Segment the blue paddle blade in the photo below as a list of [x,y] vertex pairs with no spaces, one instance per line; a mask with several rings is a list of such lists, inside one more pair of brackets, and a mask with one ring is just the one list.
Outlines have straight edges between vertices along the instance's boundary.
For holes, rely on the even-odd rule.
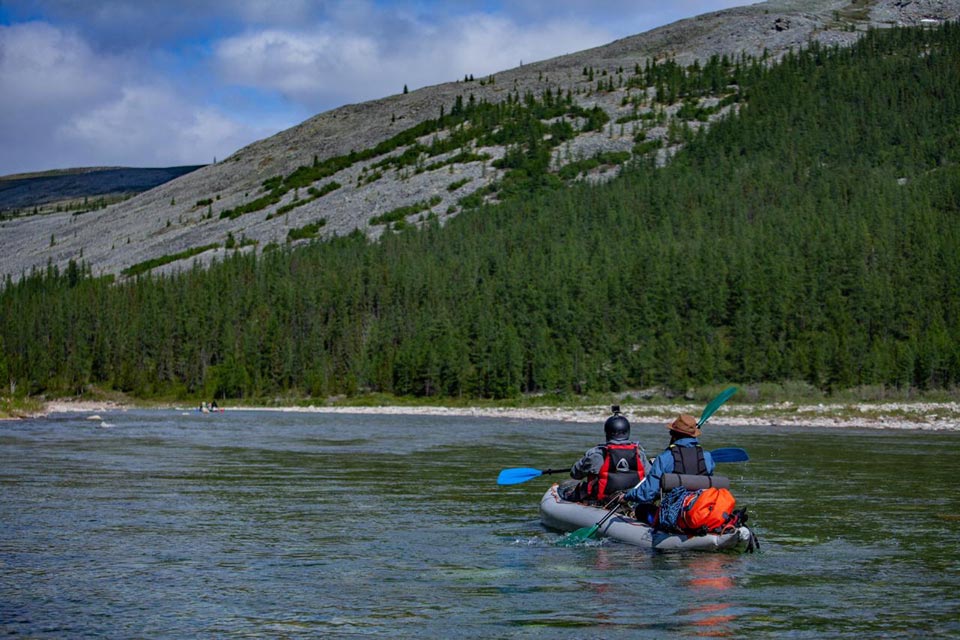
[[540,476],[544,473],[540,470],[532,468],[512,468],[502,470],[498,476],[497,485],[510,485],[524,482]]
[[697,425],[698,427],[702,426],[717,409],[732,396],[737,392],[737,387],[729,387],[716,397],[707,405],[702,413]]
[[721,448],[710,451],[713,461],[719,463],[742,462],[749,461],[749,457],[746,451],[740,448],[728,447],[730,448]]

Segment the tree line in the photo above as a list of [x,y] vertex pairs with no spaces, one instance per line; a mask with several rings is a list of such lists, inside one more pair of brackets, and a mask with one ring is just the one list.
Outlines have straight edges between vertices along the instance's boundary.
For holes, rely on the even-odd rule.
[[[531,392],[585,393],[661,385],[676,389],[721,382],[804,381],[828,391],[864,385],[949,389],[960,380],[960,30],[950,23],[934,29],[896,28],[869,33],[849,49],[813,46],[761,70],[737,113],[693,134],[671,163],[658,169],[651,160],[636,161],[608,184],[556,188],[527,180],[523,196],[465,211],[441,227],[435,220],[369,242],[360,232],[304,247],[230,256],[220,263],[167,276],[142,275],[120,282],[91,277],[85,265],[43,269],[5,284],[0,295],[0,375],[23,393],[74,392],[91,383],[140,395],[263,397],[286,393],[320,397],[374,391],[402,395],[504,398]],[[539,166],[542,151],[528,148],[516,157],[517,167]]]

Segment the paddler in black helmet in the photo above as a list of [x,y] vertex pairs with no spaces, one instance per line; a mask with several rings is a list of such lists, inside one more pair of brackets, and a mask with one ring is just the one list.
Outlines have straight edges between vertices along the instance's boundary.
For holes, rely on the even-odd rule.
[[604,428],[606,442],[589,449],[580,460],[571,467],[571,477],[582,482],[567,482],[561,488],[561,498],[579,502],[605,502],[617,492],[625,491],[637,485],[645,476],[646,456],[639,443],[630,441],[630,422],[621,414],[619,406],[613,406],[611,416],[605,421]]

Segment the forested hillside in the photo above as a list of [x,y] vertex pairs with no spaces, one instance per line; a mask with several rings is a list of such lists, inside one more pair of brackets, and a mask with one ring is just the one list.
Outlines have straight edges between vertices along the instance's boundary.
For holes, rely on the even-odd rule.
[[[949,24],[933,29],[894,29],[870,33],[849,49],[807,49],[770,68],[754,63],[742,107],[707,130],[679,132],[688,142],[667,167],[637,161],[609,184],[559,188],[549,181],[523,180],[521,196],[470,209],[442,226],[404,227],[372,244],[361,233],[304,247],[234,255],[221,264],[166,277],[145,275],[119,284],[89,277],[84,266],[47,270],[7,284],[0,295],[0,376],[20,393],[77,392],[90,383],[143,395],[258,397],[290,392],[319,397],[370,391],[431,396],[509,397],[526,392],[588,392],[663,385],[676,389],[704,383],[803,380],[828,391],[869,384],[944,389],[960,382],[960,27]],[[517,147],[517,167],[537,155],[529,143]]]

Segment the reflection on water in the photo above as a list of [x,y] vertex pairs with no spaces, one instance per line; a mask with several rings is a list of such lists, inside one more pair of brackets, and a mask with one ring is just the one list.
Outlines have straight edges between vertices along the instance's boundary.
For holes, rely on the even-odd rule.
[[686,581],[692,600],[701,602],[681,611],[682,618],[689,619],[689,634],[698,637],[730,637],[736,635],[734,624],[737,618],[734,607],[730,602],[724,601],[727,594],[735,585],[734,579],[726,570],[724,563],[729,560],[723,556],[714,554],[704,554],[704,558],[698,557],[688,565],[689,572]]
[[[536,508],[550,478],[499,488],[494,478],[506,466],[567,466],[598,439],[600,425],[486,419],[233,412],[208,415],[161,411],[104,412],[107,428],[79,416],[0,424],[0,633],[30,637],[413,637],[606,638],[665,637],[960,636],[960,567],[954,547],[960,527],[955,461],[960,460],[960,434],[712,427],[702,436],[708,447],[737,446],[748,449],[752,462],[723,468],[764,543],[760,554],[656,554],[608,540],[568,549],[555,544],[561,535],[541,528]],[[662,425],[634,425],[634,433],[651,453],[666,443]],[[945,463],[929,465],[931,450]]]

